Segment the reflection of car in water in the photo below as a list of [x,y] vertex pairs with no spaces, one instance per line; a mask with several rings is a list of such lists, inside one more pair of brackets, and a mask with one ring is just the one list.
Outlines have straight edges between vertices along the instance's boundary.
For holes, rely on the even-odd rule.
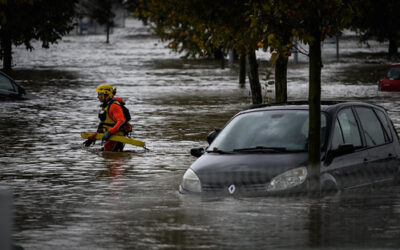
[[[239,193],[272,194],[306,192],[307,167],[308,105],[297,103],[292,104],[271,106],[243,111],[233,117],[223,130],[210,133],[208,140],[210,144],[206,149],[200,148],[195,148],[191,150],[192,155],[199,157],[184,174],[180,188],[180,193],[221,193],[234,194]],[[397,134],[385,110],[379,106],[358,102],[350,102],[336,103],[324,103],[321,107],[321,188],[323,192],[333,192],[367,186],[377,186],[390,183],[397,182],[399,177],[399,165],[400,147]]]
[[379,90],[386,91],[400,91],[400,63],[396,63],[398,64],[391,64],[389,68],[383,79],[382,79],[378,82]]
[[24,88],[23,88],[15,82],[12,78],[0,71],[0,100],[16,100],[27,99],[26,96],[26,92]]

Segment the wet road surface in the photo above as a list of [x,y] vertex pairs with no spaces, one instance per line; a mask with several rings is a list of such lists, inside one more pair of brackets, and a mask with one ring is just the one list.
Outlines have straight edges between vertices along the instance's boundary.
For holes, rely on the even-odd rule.
[[[188,153],[191,147],[206,146],[205,137],[212,129],[223,127],[230,117],[250,104],[249,87],[239,88],[237,68],[219,69],[219,62],[203,60],[182,60],[178,55],[171,52],[136,21],[128,20],[126,29],[117,29],[111,40],[111,44],[105,44],[105,35],[69,36],[48,50],[37,49],[30,53],[21,48],[15,49],[14,60],[15,66],[14,79],[39,98],[33,100],[1,103],[0,122],[0,167],[0,186],[8,187],[14,195],[14,243],[28,249],[260,249],[321,247],[372,248],[400,248],[400,189],[396,187],[359,193],[346,194],[315,200],[304,197],[279,198],[259,197],[203,197],[180,195],[178,189],[182,175],[195,159]],[[360,100],[379,104],[387,109],[397,129],[400,129],[400,93],[383,93],[378,91],[376,83],[389,62],[382,58],[371,55],[365,47],[343,41],[341,61],[335,62],[333,47],[325,46],[322,95],[323,99]],[[95,89],[98,84],[110,84],[117,88],[117,96],[123,97],[131,111],[135,138],[146,141],[149,152],[128,145],[126,153],[102,153],[95,150],[101,146],[97,142],[93,150],[83,148],[79,132],[96,130],[98,106]],[[288,72],[288,94],[290,100],[307,99],[308,83],[308,65],[301,59],[299,64],[290,64]],[[260,64],[261,80],[269,64],[266,60]],[[379,53],[387,48],[376,45],[371,47],[372,52]],[[264,95],[272,95],[264,88]],[[352,57],[351,53],[358,53],[358,57]]]

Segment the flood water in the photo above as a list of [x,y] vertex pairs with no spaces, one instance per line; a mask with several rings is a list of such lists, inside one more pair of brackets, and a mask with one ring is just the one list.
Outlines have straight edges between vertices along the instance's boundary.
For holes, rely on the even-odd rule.
[[[39,44],[31,54],[22,48],[14,49],[15,80],[39,98],[26,101],[2,102],[0,116],[0,186],[5,186],[13,192],[14,216],[13,242],[27,249],[262,249],[328,247],[335,248],[400,248],[400,187],[314,199],[303,197],[280,198],[260,197],[201,197],[178,194],[178,186],[185,171],[196,159],[188,154],[191,147],[206,146],[205,136],[215,128],[221,128],[231,116],[248,106],[251,101],[248,82],[244,88],[239,87],[237,67],[220,69],[218,62],[203,60],[182,60],[179,55],[172,53],[135,20],[127,20],[127,28],[114,30],[110,44],[105,44],[105,35],[69,36],[47,50],[41,50]],[[400,128],[400,93],[383,93],[378,91],[376,83],[389,62],[383,57],[386,47],[372,43],[370,49],[349,41],[342,41],[340,62],[336,62],[334,45],[324,44],[324,58],[322,99],[361,100],[382,105],[387,109],[397,129]],[[110,84],[117,88],[117,96],[123,97],[131,111],[134,128],[134,138],[145,141],[150,151],[128,145],[125,153],[102,153],[95,150],[101,147],[97,141],[93,151],[83,148],[79,132],[96,130],[99,105],[95,89],[98,84]],[[290,63],[288,74],[288,100],[306,99],[308,92],[308,66],[302,56],[298,64]],[[264,59],[260,65],[262,80],[270,63]],[[264,87],[264,95],[269,95]]]

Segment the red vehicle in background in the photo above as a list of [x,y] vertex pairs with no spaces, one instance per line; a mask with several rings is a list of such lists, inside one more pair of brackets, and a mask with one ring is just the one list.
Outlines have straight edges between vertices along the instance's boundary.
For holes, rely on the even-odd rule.
[[384,78],[379,81],[379,90],[386,91],[400,91],[400,63],[395,63],[397,64],[392,64],[384,77]]

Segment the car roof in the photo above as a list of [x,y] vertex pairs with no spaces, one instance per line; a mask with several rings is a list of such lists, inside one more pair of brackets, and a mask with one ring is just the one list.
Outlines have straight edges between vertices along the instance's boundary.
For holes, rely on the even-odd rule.
[[395,64],[391,64],[390,67],[395,66],[400,66],[400,63],[393,63]]
[[[239,114],[257,111],[278,110],[308,110],[309,106],[308,101],[293,101],[285,103],[268,104],[254,105],[245,110],[238,113]],[[321,110],[329,113],[333,113],[340,109],[345,107],[358,106],[365,106],[377,108],[384,109],[383,107],[376,105],[368,103],[355,101],[321,101]]]

